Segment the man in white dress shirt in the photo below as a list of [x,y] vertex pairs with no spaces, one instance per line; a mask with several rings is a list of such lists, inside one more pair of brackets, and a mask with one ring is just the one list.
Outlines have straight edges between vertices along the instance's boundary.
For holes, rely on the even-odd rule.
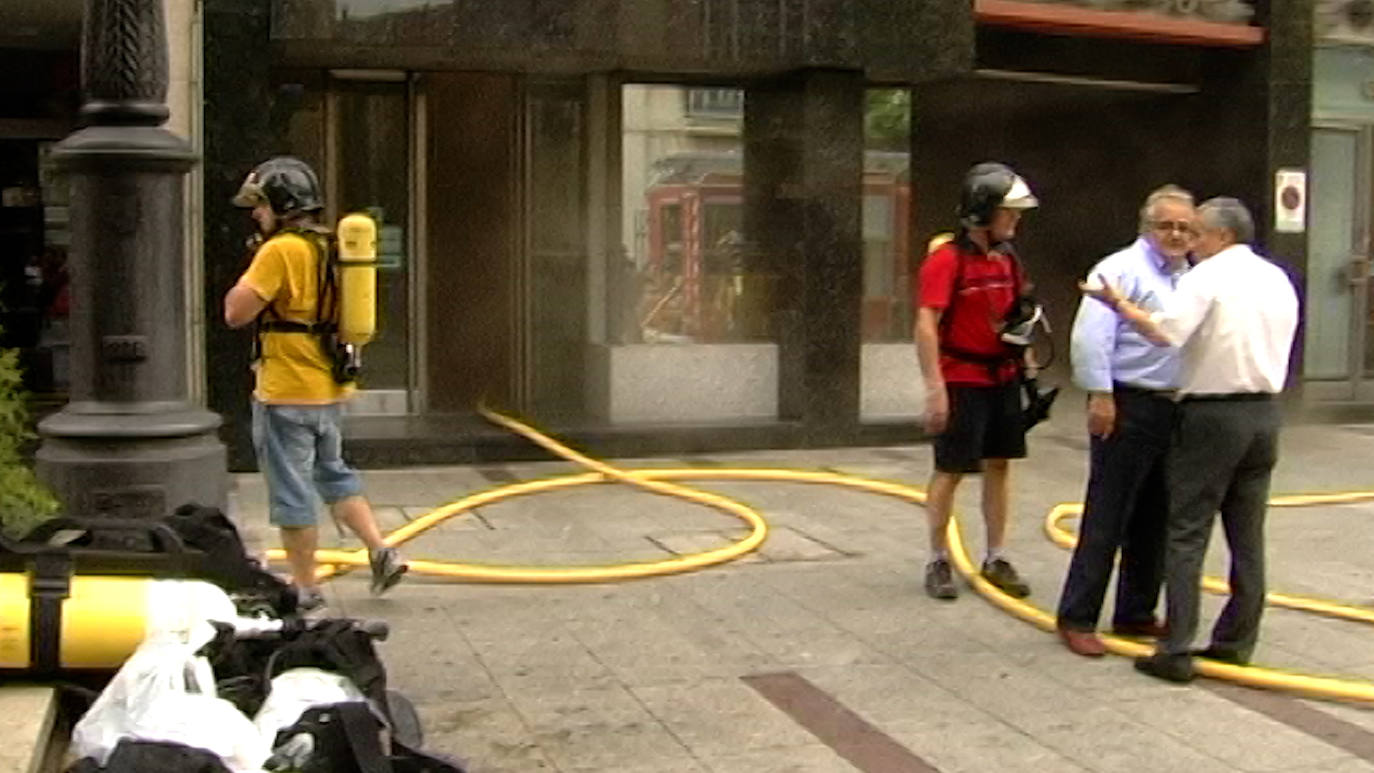
[[[1168,470],[1170,493],[1166,571],[1168,633],[1153,656],[1136,661],[1138,671],[1169,681],[1186,682],[1193,678],[1193,655],[1235,664],[1247,664],[1255,646],[1265,598],[1264,524],[1272,470],[1276,462],[1281,410],[1275,398],[1283,388],[1298,320],[1298,298],[1286,273],[1248,247],[1254,236],[1253,220],[1243,204],[1232,198],[1214,198],[1197,208],[1196,267],[1179,281],[1177,291],[1160,313],[1148,314],[1093,277],[1082,290],[1109,305],[1156,344],[1179,346],[1182,356],[1178,419]],[[1216,623],[1207,649],[1191,650],[1198,623],[1202,566],[1214,518],[1219,511],[1231,556],[1231,596]]]

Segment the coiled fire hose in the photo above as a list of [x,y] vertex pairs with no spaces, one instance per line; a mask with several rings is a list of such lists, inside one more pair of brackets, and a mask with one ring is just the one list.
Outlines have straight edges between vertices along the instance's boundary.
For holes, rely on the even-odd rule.
[[[483,408],[479,411],[491,421],[521,435],[554,454],[587,468],[589,472],[521,482],[473,494],[438,508],[385,536],[388,545],[400,545],[460,513],[505,499],[584,485],[617,482],[711,506],[738,518],[751,528],[748,535],[728,546],[660,561],[601,566],[512,566],[406,559],[411,572],[462,581],[505,583],[599,583],[681,573],[724,563],[752,552],[767,538],[768,526],[761,513],[729,497],[680,485],[674,481],[706,480],[751,481],[840,485],[925,505],[925,492],[907,485],[830,472],[761,468],[687,468],[621,469],[579,453],[519,421]],[[1321,699],[1374,703],[1374,681],[1313,675],[1257,666],[1238,666],[1197,658],[1194,667],[1200,675],[1260,688],[1283,691]],[[956,568],[977,591],[997,607],[1046,631],[1055,630],[1055,615],[1028,602],[1008,596],[982,578],[964,546],[956,517],[949,522],[950,555]],[[1374,609],[1273,592],[1266,598],[1269,604],[1357,622],[1374,623]],[[321,580],[368,564],[367,550],[318,550]],[[1374,501],[1374,492],[1275,497],[1270,504],[1278,508]],[[1082,512],[1082,504],[1063,504],[1051,509],[1044,526],[1052,542],[1071,549],[1077,538],[1061,526],[1063,521]],[[1104,634],[1102,638],[1109,652],[1131,658],[1150,654],[1154,648],[1138,641]],[[1226,582],[1208,576],[1202,586],[1211,593],[1226,593]],[[275,549],[268,557],[280,561],[285,554]]]

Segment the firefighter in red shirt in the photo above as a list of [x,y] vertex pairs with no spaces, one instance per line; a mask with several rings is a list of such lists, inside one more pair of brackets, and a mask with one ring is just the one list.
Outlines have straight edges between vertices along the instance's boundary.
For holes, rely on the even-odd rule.
[[1020,381],[1026,350],[1003,341],[1002,330],[1009,315],[1013,314],[1026,286],[1018,260],[1010,245],[1023,211],[1039,205],[1025,181],[1003,164],[984,163],[970,169],[961,190],[959,235],[931,252],[920,267],[915,336],[925,387],[927,432],[934,437],[935,470],[929,486],[927,507],[932,557],[925,571],[925,589],[932,598],[951,600],[958,596],[948,557],[947,528],[956,489],[964,475],[983,473],[982,503],[988,552],[980,570],[984,578],[1015,598],[1029,595],[1029,588],[1002,553],[1009,508],[1009,460],[1026,456],[1025,427],[1022,415]]

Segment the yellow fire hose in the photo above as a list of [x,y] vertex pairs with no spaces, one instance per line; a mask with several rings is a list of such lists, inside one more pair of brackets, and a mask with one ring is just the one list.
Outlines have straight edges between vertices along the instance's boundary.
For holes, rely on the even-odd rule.
[[[902,484],[828,472],[759,468],[674,468],[623,470],[579,453],[516,420],[482,409],[483,415],[561,457],[588,468],[593,472],[522,482],[474,494],[438,508],[385,536],[388,545],[399,545],[461,513],[508,498],[583,485],[619,482],[713,507],[743,520],[752,530],[734,545],[660,561],[602,566],[532,567],[415,560],[406,560],[411,572],[473,582],[520,583],[587,583],[617,581],[686,572],[730,561],[756,549],[767,536],[768,524],[757,511],[728,497],[682,486],[670,481],[689,480],[741,480],[840,485],[925,505],[925,492]],[[1199,658],[1194,669],[1202,675],[1255,687],[1290,692],[1314,698],[1374,703],[1374,682],[1305,674],[1255,666],[1235,666]],[[1053,614],[1003,593],[981,577],[962,540],[956,517],[949,524],[950,554],[955,567],[980,594],[1005,611],[1049,632],[1056,628]],[[1309,598],[1272,593],[1267,597],[1270,604],[1361,622],[1374,622],[1374,610]],[[321,580],[369,563],[365,550],[318,550]],[[1281,507],[1374,501],[1374,492],[1349,493],[1276,497],[1270,504]],[[1054,543],[1071,548],[1077,539],[1061,527],[1061,521],[1082,512],[1081,504],[1060,504],[1050,512],[1044,527]],[[1102,638],[1109,652],[1130,657],[1149,655],[1153,648],[1134,640],[1104,634]],[[1205,590],[1225,594],[1227,584],[1215,578],[1204,579]],[[285,557],[281,550],[272,550],[267,557],[278,561]]]
[[[1331,601],[1271,592],[1266,595],[1266,602],[1271,605],[1336,618],[1374,624],[1374,609],[1349,605]],[[1064,529],[1061,524],[1064,520],[1082,514],[1083,508],[1082,503],[1064,503],[1054,507],[1047,516],[1044,525],[1045,531],[1051,541],[1066,549],[1073,549],[1077,541],[1076,536]],[[1353,492],[1351,493],[1277,497],[1270,500],[1271,507],[1293,507],[1329,504],[1348,504],[1374,500],[1374,492]],[[1224,580],[1211,576],[1203,578],[1202,588],[1211,593],[1225,595],[1229,593],[1229,584]]]

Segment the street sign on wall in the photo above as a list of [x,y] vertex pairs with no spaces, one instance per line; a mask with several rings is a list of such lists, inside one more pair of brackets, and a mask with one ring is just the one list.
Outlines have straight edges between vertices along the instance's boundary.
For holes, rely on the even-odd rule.
[[1282,233],[1301,233],[1305,231],[1305,217],[1307,205],[1306,189],[1307,185],[1307,175],[1304,169],[1280,169],[1276,171],[1275,190],[1275,231]]

